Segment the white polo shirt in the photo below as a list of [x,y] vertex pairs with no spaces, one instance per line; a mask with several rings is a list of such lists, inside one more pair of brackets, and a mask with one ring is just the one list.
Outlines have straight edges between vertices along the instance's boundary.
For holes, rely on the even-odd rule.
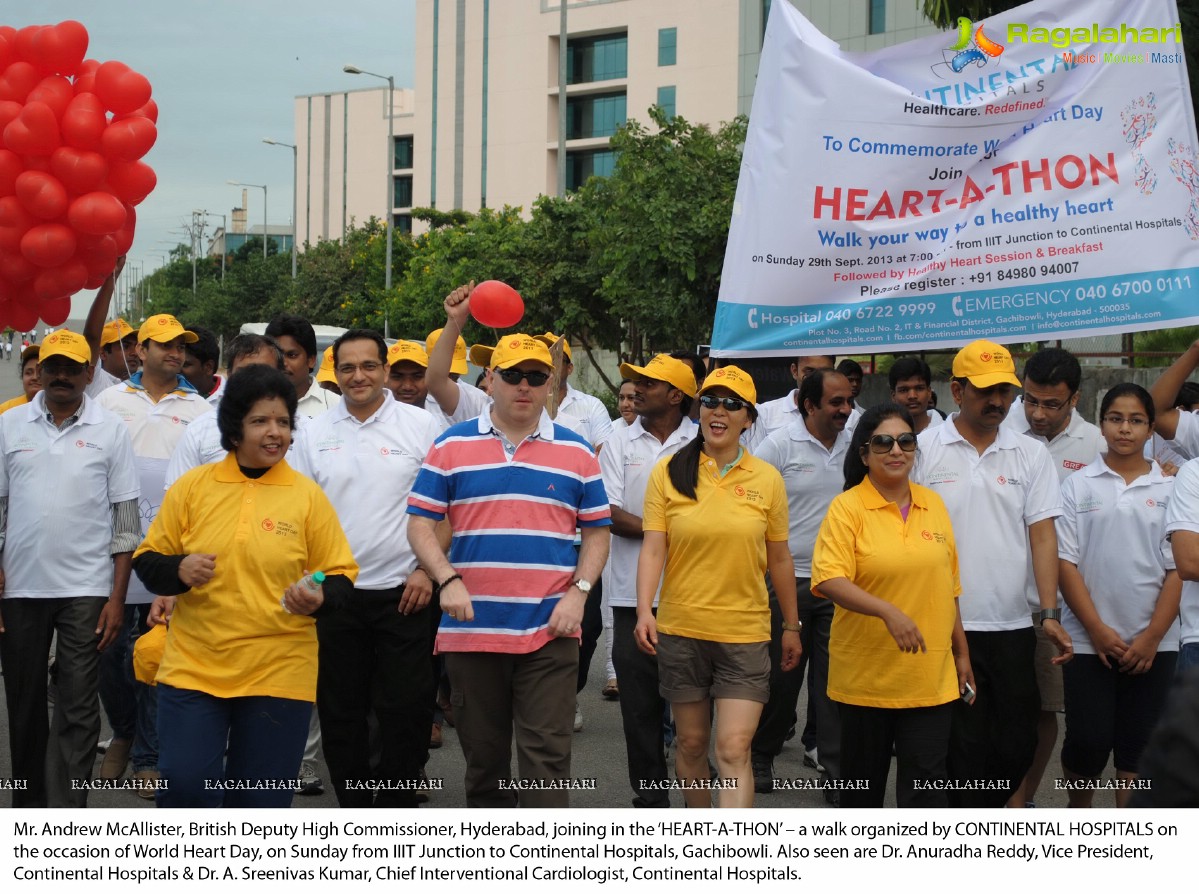
[[756,456],[774,466],[781,473],[786,487],[789,513],[789,546],[793,559],[796,578],[810,578],[812,554],[820,526],[833,499],[844,490],[844,461],[851,437],[846,431],[839,432],[831,450],[813,436],[802,421],[770,434],[755,452]]
[[[1150,472],[1128,484],[1100,458],[1062,483],[1062,515],[1056,519],[1059,557],[1078,566],[1099,616],[1128,644],[1149,626],[1166,572],[1174,568],[1172,553],[1164,540],[1166,513],[1173,494],[1174,478],[1164,476],[1156,462]],[[1097,654],[1079,618],[1065,604],[1061,623],[1071,637],[1077,654]],[[1158,651],[1177,651],[1179,628],[1177,618],[1159,644]]]
[[297,414],[312,419],[322,415],[339,402],[340,396],[322,387],[310,376],[310,385],[304,396],[298,399]]
[[1199,455],[1199,413],[1191,411],[1180,411],[1175,437],[1172,441],[1167,442],[1178,454],[1188,460],[1193,459]]
[[462,380],[452,380],[459,390],[458,404],[453,414],[446,414],[432,394],[427,395],[424,409],[431,413],[443,431],[452,425],[479,417],[490,406],[491,398],[486,392]]
[[[193,468],[222,460],[228,452],[222,447],[218,421],[218,407],[214,406],[214,412],[201,416],[191,424],[169,460],[165,474],[164,489],[168,489],[184,474]],[[289,457],[293,456],[297,434],[310,419],[297,411],[292,443],[289,448]]]
[[327,413],[307,424],[297,441],[293,464],[296,470],[316,481],[334,506],[360,569],[355,588],[370,590],[388,589],[402,584],[418,564],[407,538],[408,515],[405,510],[409,493],[425,458],[441,429],[429,412],[394,400],[387,391],[379,409],[362,423],[349,413],[343,399]]
[[1094,462],[1106,449],[1106,442],[1099,428],[1086,420],[1074,408],[1067,426],[1051,440],[1034,433],[1029,425],[1021,396],[1014,401],[1002,425],[1015,432],[1034,438],[1047,446],[1060,481]]
[[754,424],[742,435],[741,441],[751,453],[756,453],[756,449],[770,434],[798,421],[801,425],[803,418],[799,411],[797,402],[799,389],[796,388],[783,397],[757,404],[758,417]]
[[[1167,507],[1165,529],[1167,535],[1179,530],[1199,535],[1199,461],[1191,460],[1182,466],[1174,480],[1173,497]],[[1180,609],[1180,640],[1182,644],[1199,643],[1199,581],[1184,581]]]
[[560,404],[554,421],[586,439],[594,448],[598,448],[609,440],[614,430],[605,406],[598,398],[575,389],[567,383],[566,395]]
[[[677,428],[662,442],[644,429],[639,417],[624,429],[616,430],[599,454],[599,463],[604,486],[610,504],[639,517],[643,515],[645,494],[651,472],[660,459],[674,454],[697,436],[698,426],[688,418],[683,418]],[[608,563],[605,569],[604,595],[611,607],[636,608],[636,575],[642,540],[612,534]]]
[[104,391],[116,385],[123,384],[123,380],[106,371],[100,364],[97,364],[94,370],[92,381],[88,385],[85,390],[86,396],[95,399]]
[[1028,628],[1032,623],[1026,592],[1026,574],[1031,554],[1027,526],[1061,514],[1060,487],[1048,449],[1042,443],[1000,427],[995,441],[981,454],[959,434],[954,413],[943,426],[927,429],[919,435],[919,449],[912,480],[937,492],[948,508],[957,544],[962,587],[959,603],[964,628],[975,631],[996,631]]
[[114,573],[111,552],[113,537],[111,504],[138,498],[138,480],[130,434],[120,419],[84,395],[77,420],[60,432],[46,417],[45,395],[40,391],[30,403],[0,416],[0,497],[8,497],[8,522],[3,554],[4,598],[109,597]]
[[[128,428],[136,458],[140,489],[139,511],[143,537],[147,532],[162,503],[169,460],[191,423],[206,414],[212,414],[212,408],[182,376],[178,377],[178,388],[154,402],[141,384],[141,371],[128,380],[103,392],[97,401],[120,417]],[[134,575],[130,581],[126,600],[127,604],[143,604],[153,601],[153,596]]]

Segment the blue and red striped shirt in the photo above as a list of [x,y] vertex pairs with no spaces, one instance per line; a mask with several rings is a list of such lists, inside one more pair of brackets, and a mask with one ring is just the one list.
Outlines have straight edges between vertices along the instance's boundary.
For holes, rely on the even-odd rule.
[[407,513],[437,520],[448,518],[454,533],[449,558],[470,593],[475,617],[470,623],[443,616],[436,640],[436,651],[469,651],[523,654],[535,651],[553,638],[546,629],[555,605],[572,584],[577,567],[576,528],[610,525],[610,508],[595,455],[587,441],[542,414],[537,432],[523,440],[510,456],[504,438],[492,427],[489,410],[476,418],[450,427],[434,442],[411,491]]

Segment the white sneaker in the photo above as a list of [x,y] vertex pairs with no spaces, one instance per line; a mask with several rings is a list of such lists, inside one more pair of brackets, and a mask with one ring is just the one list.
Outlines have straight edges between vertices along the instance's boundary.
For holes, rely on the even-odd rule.
[[576,703],[573,725],[573,731],[578,732],[582,731],[584,724],[583,716],[580,708],[577,702]]
[[323,782],[316,772],[314,765],[309,762],[302,762],[299,774],[299,788],[298,792],[300,795],[311,796],[319,795],[323,793]]
[[824,772],[823,766],[819,762],[817,748],[805,749],[803,760],[803,765],[822,773]]

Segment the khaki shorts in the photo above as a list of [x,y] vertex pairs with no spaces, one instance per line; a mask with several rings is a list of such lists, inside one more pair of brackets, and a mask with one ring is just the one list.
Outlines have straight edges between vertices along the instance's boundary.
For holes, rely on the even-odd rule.
[[657,658],[660,695],[668,701],[680,703],[697,702],[708,698],[721,699],[741,699],[765,704],[769,697],[770,662],[767,643],[724,643],[658,633]]
[[1052,664],[1052,660],[1059,652],[1045,634],[1041,624],[1034,613],[1033,617],[1036,640],[1036,647],[1034,663],[1037,683],[1041,702],[1041,711],[1057,713],[1065,711],[1063,678],[1061,666]]

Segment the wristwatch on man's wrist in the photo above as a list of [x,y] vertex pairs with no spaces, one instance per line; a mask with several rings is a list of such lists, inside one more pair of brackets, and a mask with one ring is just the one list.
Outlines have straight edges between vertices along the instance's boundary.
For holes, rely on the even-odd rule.
[[1054,620],[1060,623],[1061,611],[1059,608],[1053,608],[1049,609],[1041,609],[1038,613],[1038,620],[1042,623],[1047,620]]
[[593,585],[590,581],[581,578],[573,581],[573,585],[581,592],[585,595],[589,595]]

